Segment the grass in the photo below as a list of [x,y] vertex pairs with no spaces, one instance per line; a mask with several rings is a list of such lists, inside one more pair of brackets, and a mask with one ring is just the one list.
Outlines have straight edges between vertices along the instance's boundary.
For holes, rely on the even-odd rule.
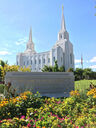
[[81,80],[79,81],[75,81],[75,90],[79,90],[79,92],[84,94],[84,92],[85,94],[87,90],[85,89],[88,89],[90,86],[90,82],[92,82],[95,86],[96,84],[96,80]]
[[4,91],[4,85],[2,84],[0,84],[0,93],[2,94]]

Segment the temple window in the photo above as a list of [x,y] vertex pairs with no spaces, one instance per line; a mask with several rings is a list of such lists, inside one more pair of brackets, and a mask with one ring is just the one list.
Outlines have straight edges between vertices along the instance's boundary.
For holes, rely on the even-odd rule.
[[43,63],[45,63],[45,59],[43,59]]
[[32,59],[31,61],[31,66],[32,64]]
[[50,58],[48,58],[48,63],[50,63]]
[[39,58],[39,64],[41,64],[41,60]]
[[70,62],[72,65],[72,54],[70,54]]
[[61,63],[62,61],[62,56],[61,58]]
[[53,61],[55,62],[55,57],[53,57]]
[[36,58],[35,60],[35,65],[36,63]]

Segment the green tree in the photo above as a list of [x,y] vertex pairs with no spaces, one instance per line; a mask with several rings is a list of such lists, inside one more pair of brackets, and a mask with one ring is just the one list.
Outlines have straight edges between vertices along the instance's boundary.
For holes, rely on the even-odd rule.
[[65,67],[63,66],[62,65],[59,69],[57,61],[55,61],[55,65],[52,67],[53,66],[49,66],[45,65],[42,70],[44,72],[65,72]]
[[63,66],[62,65],[59,69],[60,72],[65,72],[65,67]]
[[72,68],[70,68],[66,71],[69,72],[74,72],[74,69]]
[[85,68],[83,72],[83,75],[85,79],[90,79],[92,74],[92,70],[89,68]]
[[44,66],[42,70],[44,72],[52,72],[53,71],[53,67],[51,66],[47,67],[49,66],[45,65]]
[[4,61],[0,60],[0,66],[4,67],[6,63]]
[[58,65],[56,60],[55,63],[55,64],[53,68],[53,72],[58,72],[59,70]]
[[75,80],[79,80],[83,79],[83,69],[79,68],[76,68],[75,72],[74,70]]

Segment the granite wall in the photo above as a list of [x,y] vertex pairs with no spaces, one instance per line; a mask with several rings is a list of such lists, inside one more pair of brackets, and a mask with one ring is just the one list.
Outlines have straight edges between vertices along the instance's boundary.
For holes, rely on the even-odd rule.
[[18,94],[25,91],[33,91],[31,92],[36,93],[38,90],[39,92],[42,96],[57,97],[63,97],[63,96],[67,97],[69,96],[69,92],[72,90],[74,90],[74,77],[73,73],[61,72],[7,72],[6,76],[5,77],[5,83],[11,82],[12,83],[12,87],[16,89],[16,91]]

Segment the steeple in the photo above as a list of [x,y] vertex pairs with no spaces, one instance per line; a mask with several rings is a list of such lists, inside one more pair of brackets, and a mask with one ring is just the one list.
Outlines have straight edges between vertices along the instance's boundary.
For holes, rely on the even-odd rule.
[[29,40],[26,46],[26,48],[25,52],[30,53],[36,53],[34,48],[34,44],[32,40],[32,28],[30,26],[29,39]]
[[69,40],[69,35],[66,29],[65,21],[64,16],[64,12],[63,14],[64,10],[64,6],[62,6],[62,15],[61,28],[58,34],[58,40],[62,40],[66,39]]
[[32,42],[32,28],[30,27],[29,39],[29,42]]
[[63,14],[64,8],[64,6],[62,6],[62,18],[61,25],[61,29],[62,31],[66,31],[66,27],[64,17],[64,12]]

